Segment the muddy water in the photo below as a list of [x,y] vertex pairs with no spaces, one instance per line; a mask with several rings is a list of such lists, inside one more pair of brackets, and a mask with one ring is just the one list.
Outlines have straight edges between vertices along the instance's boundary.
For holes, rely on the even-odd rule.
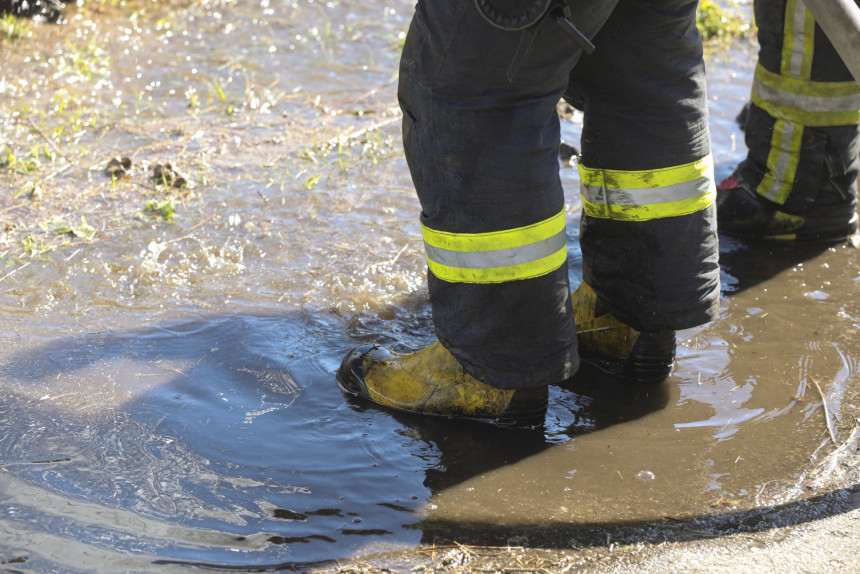
[[[301,568],[315,562],[444,539],[468,526],[520,543],[542,544],[528,527],[550,525],[555,533],[701,517],[720,516],[800,499],[849,479],[821,471],[834,445],[849,439],[858,402],[860,251],[847,247],[800,250],[722,241],[724,298],[717,321],[679,334],[678,363],[670,380],[651,388],[632,388],[585,368],[571,381],[553,389],[545,430],[520,432],[392,414],[342,397],[332,375],[347,348],[367,340],[421,346],[432,338],[415,201],[400,148],[394,84],[398,51],[412,2],[268,2],[100,9],[71,13],[67,26],[42,26],[0,54],[2,132],[8,150],[24,157],[37,145],[55,152],[34,171],[0,171],[0,188],[6,196],[0,328],[0,559],[24,570],[166,570],[193,565],[246,568]],[[741,49],[710,57],[711,120],[718,175],[726,175],[745,152],[734,118],[747,96],[753,58]],[[96,234],[43,253],[24,248],[20,232],[58,215],[75,224],[83,215]],[[564,166],[572,283],[579,279],[577,171]],[[189,189],[167,192],[148,181],[148,167],[167,160],[190,181]],[[133,159],[132,173],[113,184],[100,171],[107,159],[119,153]],[[145,214],[146,202],[174,197],[176,210],[172,223]],[[563,123],[563,138],[576,143],[582,119],[574,115]],[[37,179],[42,191],[36,200],[18,192]],[[35,238],[57,242],[37,226]]]

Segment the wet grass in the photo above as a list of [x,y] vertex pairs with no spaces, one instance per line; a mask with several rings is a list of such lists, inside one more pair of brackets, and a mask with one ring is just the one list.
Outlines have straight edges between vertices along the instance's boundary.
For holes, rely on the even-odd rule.
[[[108,237],[153,224],[193,227],[218,212],[207,204],[208,188],[221,184],[226,172],[252,173],[261,184],[256,192],[266,202],[274,194],[341,186],[357,173],[373,173],[380,161],[399,155],[399,113],[394,96],[396,77],[343,101],[259,81],[254,69],[238,59],[223,62],[220,68],[189,75],[170,91],[155,81],[145,86],[124,79],[123,59],[117,57],[116,37],[124,33],[132,38],[150,35],[165,43],[188,32],[187,8],[225,7],[233,2],[175,1],[155,4],[142,1],[93,0],[68,10],[69,24],[58,27],[5,15],[0,23],[0,68],[28,71],[17,78],[0,78],[0,176],[0,192],[9,199],[0,211],[0,277],[34,258],[44,258],[55,250]],[[708,42],[724,45],[748,37],[750,28],[740,10],[706,1],[700,7],[699,26]],[[363,40],[368,32],[361,22],[334,23],[327,21],[309,28],[297,42],[314,42],[327,59],[337,61],[336,47]],[[159,185],[149,177],[149,167],[170,160],[188,181],[185,187]],[[119,176],[104,172],[108,160],[124,153],[132,157],[135,166]],[[387,31],[386,49],[395,54],[401,49],[405,31]],[[229,148],[242,148],[241,159],[231,166]],[[114,18],[124,23],[124,29],[102,24]],[[51,43],[34,35],[49,35]]]
[[[5,96],[0,107],[0,139],[4,144],[0,149],[0,190],[6,197],[0,231],[0,256],[5,277],[10,270],[68,245],[89,242],[109,225],[119,226],[123,217],[115,204],[129,200],[112,179],[93,177],[97,172],[93,162],[100,161],[97,140],[116,119],[103,112],[109,105],[111,65],[108,35],[101,34],[85,9],[79,20],[68,26],[53,26],[7,15],[2,21],[0,68],[19,70],[15,76],[0,78],[0,90]],[[46,42],[35,34],[50,35],[52,42]]]
[[[142,214],[167,222],[182,219],[182,206],[198,197],[204,186],[217,183],[212,158],[224,154],[224,140],[246,147],[268,147],[258,163],[235,166],[252,170],[265,163],[305,188],[331,177],[342,178],[397,151],[394,144],[398,114],[391,99],[391,81],[384,99],[375,97],[377,89],[346,102],[326,103],[318,96],[261,84],[238,62],[224,62],[231,75],[215,73],[193,75],[181,89],[163,90],[157,81],[142,89],[124,88],[122,61],[115,58],[116,35],[141,36],[152,33],[164,41],[186,30],[189,22],[181,7],[217,5],[208,2],[124,3],[105,1],[84,3],[83,8],[69,9],[67,26],[54,27],[8,16],[4,18],[0,67],[27,71],[18,77],[0,80],[0,92],[9,96],[0,103],[0,172],[5,176],[0,191],[10,199],[3,211],[5,232],[0,238],[0,255],[5,255],[8,267],[20,255],[13,246],[30,235],[49,245],[61,246],[41,223],[58,218],[70,220],[76,212],[92,221],[97,233],[72,235],[79,241],[138,222]],[[168,159],[192,175],[184,192],[155,185],[144,177],[148,165]],[[359,22],[343,26],[328,25],[312,29],[319,42],[345,42],[362,34]],[[124,178],[108,177],[101,173],[110,157],[131,152],[136,165]],[[291,139],[301,143],[291,156],[289,145],[279,151],[271,147],[284,143],[280,138],[250,135],[261,127],[271,132],[290,132]],[[131,135],[123,139],[144,141],[131,148],[112,148],[104,142],[121,131]],[[100,24],[116,10],[128,28],[117,30]],[[50,36],[53,42],[33,37],[29,27],[36,26],[40,35]],[[402,32],[388,42],[398,50]],[[238,84],[232,81],[238,74],[245,80]]]

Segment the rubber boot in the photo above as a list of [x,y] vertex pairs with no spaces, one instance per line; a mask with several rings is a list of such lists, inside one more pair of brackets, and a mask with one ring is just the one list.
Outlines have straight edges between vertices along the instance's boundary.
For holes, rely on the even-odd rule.
[[535,388],[514,390],[497,388],[485,384],[467,374],[460,363],[437,341],[425,349],[407,354],[399,354],[382,347],[366,345],[355,348],[344,359],[336,375],[339,386],[346,393],[398,411],[483,421],[506,427],[526,428],[542,425],[546,414],[548,392],[545,386]]
[[572,295],[579,351],[582,360],[605,371],[639,383],[656,383],[666,378],[670,373],[674,360],[676,347],[674,330],[668,330],[652,332],[639,332],[603,309],[597,295],[590,286],[583,281]]
[[809,243],[820,242],[843,242],[852,234],[857,233],[858,219],[855,202],[845,200],[833,190],[823,190],[807,214],[803,215],[792,214],[782,210],[779,205],[754,192],[736,172],[717,185],[717,218],[719,231],[730,236]]

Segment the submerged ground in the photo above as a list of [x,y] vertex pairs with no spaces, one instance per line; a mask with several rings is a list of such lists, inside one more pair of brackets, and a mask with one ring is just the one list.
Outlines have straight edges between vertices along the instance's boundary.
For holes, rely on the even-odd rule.
[[[851,244],[805,249],[722,240],[723,294],[720,316],[710,325],[679,333],[678,363],[671,378],[657,387],[633,388],[586,369],[553,393],[545,430],[525,433],[397,415],[343,399],[332,376],[349,346],[368,341],[421,345],[432,339],[416,201],[400,147],[396,89],[397,58],[413,2],[370,3],[263,0],[259,2],[90,4],[66,10],[66,25],[6,21],[0,52],[0,261],[0,563],[20,571],[163,571],[193,567],[251,570],[354,568],[486,568],[634,570],[704,570],[728,560],[738,567],[771,563],[774,569],[838,570],[849,563],[798,562],[809,548],[850,557],[853,539],[834,536],[857,519],[858,364],[860,352],[860,252]],[[713,143],[718,177],[727,175],[746,152],[735,119],[748,95],[755,47],[740,40],[708,55]],[[567,202],[571,282],[579,282],[577,170],[561,162]],[[562,109],[563,138],[576,145],[582,117]]]

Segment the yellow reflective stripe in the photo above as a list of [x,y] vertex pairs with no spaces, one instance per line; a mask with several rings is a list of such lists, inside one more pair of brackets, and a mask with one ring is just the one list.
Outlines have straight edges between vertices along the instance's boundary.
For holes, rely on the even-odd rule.
[[565,212],[563,210],[554,216],[543,221],[524,227],[485,233],[463,234],[438,231],[429,228],[421,224],[424,241],[431,246],[454,251],[469,252],[485,251],[518,247],[546,239],[565,229]]
[[596,218],[624,221],[645,221],[691,214],[703,210],[714,202],[716,191],[705,196],[670,203],[631,207],[583,202],[586,215]]
[[780,68],[781,72],[787,75],[790,73],[794,49],[795,35],[794,37],[795,16],[797,5],[797,0],[787,0],[784,18],[783,43]]
[[778,119],[808,126],[828,127],[832,126],[855,125],[860,123],[860,109],[855,110],[834,112],[814,111],[807,111],[791,106],[778,104],[761,96],[763,90],[759,90],[754,87],[751,99],[752,103],[765,111],[771,116]]
[[803,126],[777,119],[774,126],[770,150],[767,160],[767,170],[756,191],[761,195],[780,205],[784,204],[792,188],[800,158],[800,151],[803,134]]
[[586,185],[599,186],[618,189],[652,188],[663,187],[694,181],[703,177],[713,171],[713,158],[709,155],[690,163],[672,167],[649,170],[631,171],[595,169],[579,164],[579,175],[582,183]]
[[563,210],[552,217],[529,226],[486,233],[454,233],[435,230],[421,224],[429,269],[440,279],[451,282],[482,283],[495,283],[532,278],[544,275],[557,269],[565,263],[567,257],[565,212]]
[[[792,95],[840,101],[844,99],[860,96],[860,87],[855,81],[833,82],[817,82],[797,79],[777,74],[766,69],[759,63],[756,68],[754,75],[755,80],[777,91]],[[832,111],[846,110],[847,108],[843,107]]]
[[819,126],[854,125],[860,123],[860,89],[855,82],[811,82],[778,75],[767,70],[759,64],[756,69],[752,89],[752,102],[775,118],[803,125]]
[[803,34],[803,47],[801,59],[801,63],[799,77],[804,80],[810,80],[812,75],[811,73],[812,67],[814,47],[815,29],[815,22],[811,14],[801,2],[803,13],[804,11],[803,20],[804,27]]
[[566,262],[568,250],[564,247],[548,257],[532,262],[503,267],[479,269],[471,268],[452,267],[438,263],[428,259],[428,265],[432,273],[440,279],[450,282],[489,284],[520,280],[543,276],[559,268]]
[[661,169],[636,171],[605,170],[588,167],[580,163],[578,167],[581,183],[581,199],[586,215],[597,218],[627,221],[643,221],[691,214],[704,209],[712,204],[716,196],[714,182],[712,157],[710,155],[688,164]]
[[781,61],[781,71],[784,76],[808,80],[811,76],[811,68],[814,45],[814,38],[815,22],[801,0],[788,0],[786,5],[782,56]]

